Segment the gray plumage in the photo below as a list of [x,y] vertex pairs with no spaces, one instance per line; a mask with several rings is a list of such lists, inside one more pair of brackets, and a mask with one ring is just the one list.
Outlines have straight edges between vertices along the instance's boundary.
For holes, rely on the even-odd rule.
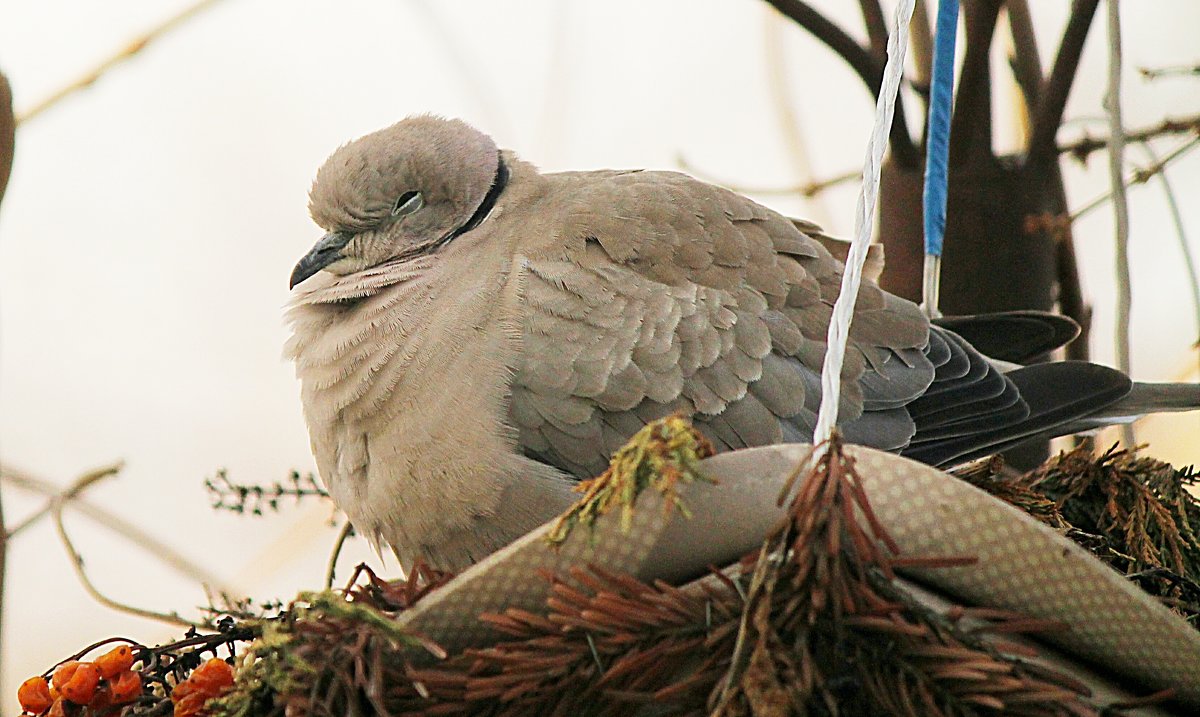
[[[296,363],[314,454],[331,495],[362,533],[392,548],[406,567],[420,557],[440,567],[460,569],[554,516],[570,503],[572,480],[601,472],[611,452],[648,421],[682,410],[722,449],[810,439],[820,396],[819,379],[826,333],[842,270],[815,226],[784,217],[742,196],[674,172],[604,171],[542,174],[464,123],[421,115],[340,147],[319,170],[311,192],[310,213],[327,234],[292,273],[296,292],[288,317],[294,331],[285,353]],[[968,440],[943,456],[941,435],[960,442],[992,410],[1014,425],[1030,414],[1016,386],[956,335],[930,325],[914,304],[884,292],[870,279],[861,287],[842,378],[841,429],[848,439],[889,450],[925,450],[935,464],[987,448]],[[949,406],[936,401],[939,393],[955,398]]]

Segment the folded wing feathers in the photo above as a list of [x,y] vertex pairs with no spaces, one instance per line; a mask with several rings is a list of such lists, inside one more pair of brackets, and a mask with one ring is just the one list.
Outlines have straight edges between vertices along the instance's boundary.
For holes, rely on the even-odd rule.
[[[528,262],[526,360],[515,376],[510,416],[520,429],[522,446],[570,469],[599,466],[619,436],[636,430],[631,417],[661,416],[682,407],[721,443],[732,447],[775,442],[789,435],[810,433],[815,417],[827,326],[840,284],[841,264],[805,232],[818,232],[812,225],[796,224],[736,194],[668,172],[555,175],[570,186],[572,198],[554,233],[562,239],[559,255],[550,251]],[[912,420],[892,410],[919,395],[933,378],[934,364],[925,354],[929,327],[916,306],[886,294],[869,281],[862,286],[843,375],[842,412],[845,421],[860,420],[866,410],[883,412],[859,425],[879,427],[888,447],[913,433]]]

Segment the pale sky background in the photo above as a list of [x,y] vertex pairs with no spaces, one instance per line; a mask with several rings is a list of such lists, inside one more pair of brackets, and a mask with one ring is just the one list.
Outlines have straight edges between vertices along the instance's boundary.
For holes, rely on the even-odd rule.
[[[331,510],[316,501],[260,519],[212,512],[201,482],[223,466],[236,481],[265,483],[313,468],[292,369],[280,359],[288,274],[320,234],[306,215],[306,193],[318,164],[339,144],[419,111],[463,117],[544,168],[677,167],[679,155],[715,178],[756,187],[787,186],[860,166],[873,104],[857,78],[819,44],[754,0],[648,0],[487,2],[483,0],[352,0],[341,2],[226,0],[19,130],[15,169],[0,215],[0,460],[63,485],[91,467],[124,457],[127,468],[87,495],[198,562],[234,589],[257,598],[285,598],[320,584],[334,531],[325,525]],[[100,608],[78,586],[51,524],[44,520],[17,537],[10,549],[0,690],[0,712],[13,713],[18,682],[93,641],[119,633],[151,644],[171,639],[181,631]],[[160,0],[9,0],[0,6],[0,67],[10,76],[20,113],[186,3]],[[1143,380],[1179,380],[1195,363],[1192,312],[1182,262],[1160,189],[1152,184],[1131,191],[1134,292],[1134,375]],[[1191,0],[1125,3],[1125,119],[1132,128],[1200,111],[1200,79],[1142,81],[1133,68],[1196,63],[1200,5]],[[100,588],[118,600],[193,615],[206,598],[199,586],[75,512],[67,523]],[[1085,288],[1095,307],[1094,356],[1103,363],[1112,360],[1112,219],[1107,207],[1076,225]],[[792,104],[809,147],[810,175],[788,154],[766,72],[768,33],[780,37]],[[776,196],[757,197],[776,209],[823,222],[835,235],[850,236],[856,185],[845,185],[812,201]],[[1067,117],[1099,115],[1106,65],[1102,6],[1087,47]],[[1186,464],[1200,459],[1200,417],[1195,413],[1142,436],[1154,443],[1151,454]],[[1168,171],[1181,200],[1194,248],[1200,250],[1200,158],[1197,152]],[[1067,164],[1069,200],[1076,207],[1107,191],[1106,155],[1097,152],[1087,170]],[[1050,57],[1069,2],[1033,2],[1044,57]],[[42,501],[6,485],[5,510],[11,524],[35,509]],[[816,4],[860,35],[857,4],[825,0]],[[343,573],[370,552],[359,542],[343,556]],[[1011,143],[1012,121],[998,124],[998,145]],[[1181,140],[1158,143],[1161,154]]]

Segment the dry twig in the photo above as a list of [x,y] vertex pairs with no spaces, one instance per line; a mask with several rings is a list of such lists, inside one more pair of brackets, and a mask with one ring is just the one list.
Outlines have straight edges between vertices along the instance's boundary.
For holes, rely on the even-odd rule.
[[[67,533],[63,521],[62,515],[66,500],[58,497],[53,503],[51,515],[60,539],[67,553],[78,580],[91,597],[104,606],[129,614],[162,622],[186,627],[203,628],[204,625],[184,619],[176,613],[164,613],[128,605],[112,599],[101,593],[92,582],[84,569],[84,560]],[[72,491],[76,494],[86,486],[120,470],[120,463],[84,474],[73,484],[79,489]]]
[[[1200,114],[1173,119],[1168,118],[1153,126],[1123,132],[1127,142],[1143,142],[1167,135],[1192,133],[1200,135]],[[1081,162],[1085,162],[1093,152],[1107,148],[1111,142],[1108,137],[1094,138],[1086,134],[1082,137],[1073,141],[1058,145],[1059,154],[1068,154]]]
[[333,546],[327,565],[324,587],[327,590],[331,589],[334,583],[337,563],[338,559],[347,539],[354,533],[353,525],[347,519],[341,528]]
[[68,84],[54,92],[37,104],[17,116],[17,124],[26,123],[52,107],[67,97],[94,84],[101,76],[121,63],[133,57],[153,41],[177,28],[216,4],[220,0],[200,0],[163,21],[129,43],[123,48]]
[[[60,492],[54,494],[49,497],[43,507],[28,516],[7,531],[8,538],[12,538],[45,516],[51,514],[58,504],[71,502],[89,488],[106,478],[117,475],[124,466],[124,462],[119,460],[106,466],[87,472]],[[0,465],[0,474],[6,479],[19,480],[22,474],[5,466]]]
[[77,491],[72,496],[66,496],[64,491],[49,481],[4,465],[0,465],[0,479],[3,483],[47,497],[49,501],[44,511],[32,516],[13,529],[12,535],[36,518],[49,514],[53,500],[58,496],[64,496],[64,508],[69,507],[124,538],[127,542],[154,556],[185,577],[223,592],[233,592],[219,577],[140,528],[102,507],[91,503]]
[[704,181],[722,186],[740,193],[754,195],[796,196],[813,197],[827,189],[859,179],[862,174],[861,169],[849,170],[827,179],[780,187],[750,186],[728,181],[718,178],[694,165],[684,155],[677,155],[676,164],[684,171]]
[[1200,64],[1190,65],[1173,66],[1158,68],[1138,68],[1139,73],[1145,80],[1153,80],[1166,77],[1181,76],[1200,76]]
[[[1147,182],[1153,177],[1165,170],[1169,164],[1180,158],[1200,145],[1200,134],[1198,136],[1183,143],[1154,162],[1129,174],[1124,181],[1124,186],[1128,187]],[[1073,223],[1083,216],[1100,207],[1113,198],[1113,193],[1110,191],[1088,202],[1070,214],[1069,219]]]

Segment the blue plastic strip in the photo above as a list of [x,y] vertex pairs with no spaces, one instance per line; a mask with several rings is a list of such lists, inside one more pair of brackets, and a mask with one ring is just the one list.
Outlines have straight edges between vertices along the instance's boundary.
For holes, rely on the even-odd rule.
[[957,36],[959,0],[940,0],[937,13],[933,63],[931,79],[923,205],[925,249],[926,255],[940,257],[942,253],[945,225],[947,198],[949,142],[953,96],[955,48]]

